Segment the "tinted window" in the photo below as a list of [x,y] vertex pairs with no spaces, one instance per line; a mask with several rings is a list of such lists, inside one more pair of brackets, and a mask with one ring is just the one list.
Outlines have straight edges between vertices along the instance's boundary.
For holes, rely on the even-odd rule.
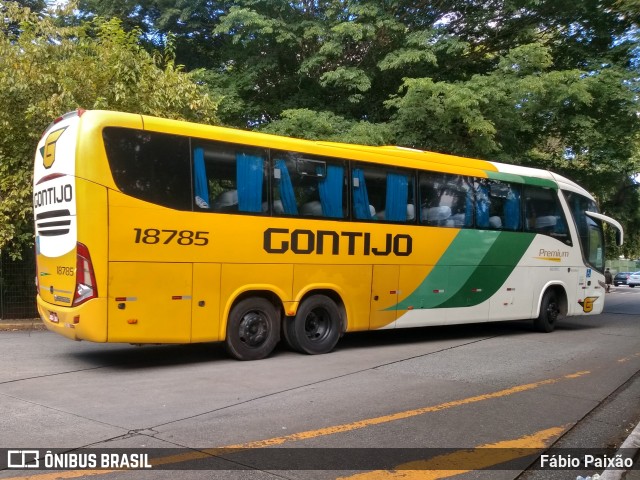
[[125,194],[159,205],[181,210],[191,210],[191,183],[189,153],[189,139],[184,137],[122,128],[109,127],[104,129],[103,136],[108,159],[116,186]]
[[245,146],[215,142],[196,142],[193,149],[194,187],[194,199],[195,209],[200,211],[225,212],[268,213],[266,179],[267,164],[265,151],[259,149]]
[[468,177],[437,173],[421,173],[419,185],[421,202],[420,215],[420,222],[425,225],[452,227],[458,228],[469,227],[473,226],[473,190]]
[[346,176],[346,167],[344,162],[291,152],[274,152],[272,156],[273,160],[273,175],[272,179],[273,197],[273,213],[277,215],[294,215],[333,218],[345,218],[347,213]]
[[354,165],[352,172],[352,195],[354,218],[361,220],[381,220],[393,222],[405,222],[413,223],[416,218],[413,181],[413,175],[406,171],[382,168],[365,165]]
[[577,228],[580,242],[584,256],[591,265],[600,271],[604,270],[604,239],[602,221],[586,216],[585,211],[598,212],[597,205],[590,199],[579,194],[566,191],[562,191],[565,197]]
[[485,179],[477,179],[474,182],[475,202],[476,227],[483,229],[505,230],[516,231],[521,229],[521,187],[518,185],[495,180]]
[[551,236],[569,245],[571,244],[571,238],[568,229],[566,220],[556,192],[552,189],[539,187],[525,186],[524,191],[525,223],[525,230]]

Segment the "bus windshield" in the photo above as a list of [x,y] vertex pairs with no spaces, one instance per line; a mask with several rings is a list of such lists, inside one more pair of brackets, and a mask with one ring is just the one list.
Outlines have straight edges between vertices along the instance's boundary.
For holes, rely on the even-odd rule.
[[591,212],[598,213],[598,209],[596,203],[592,200],[584,196],[577,193],[567,191],[563,191],[576,225],[583,254],[585,259],[589,265],[599,271],[604,271],[604,238],[602,221],[587,215],[586,212]]

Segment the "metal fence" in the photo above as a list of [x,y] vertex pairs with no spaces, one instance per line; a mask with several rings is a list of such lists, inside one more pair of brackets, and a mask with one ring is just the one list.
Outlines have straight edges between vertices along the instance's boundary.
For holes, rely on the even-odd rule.
[[640,261],[636,260],[624,259],[616,259],[612,260],[606,260],[606,267],[609,267],[614,274],[618,272],[635,272],[640,270]]
[[35,255],[33,249],[29,248],[22,252],[22,260],[12,260],[10,256],[4,252],[0,252],[0,320],[15,319],[34,318],[38,317],[36,305],[35,266]]

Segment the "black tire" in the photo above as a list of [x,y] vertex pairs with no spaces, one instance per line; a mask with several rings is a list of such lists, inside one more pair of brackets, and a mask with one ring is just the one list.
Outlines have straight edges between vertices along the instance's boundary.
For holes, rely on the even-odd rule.
[[558,294],[552,290],[547,290],[544,294],[542,299],[539,316],[534,321],[534,326],[537,331],[548,333],[552,332],[555,328],[558,321],[561,317]]
[[295,317],[286,317],[283,319],[282,332],[283,336],[286,343],[289,348],[294,351],[303,352],[296,338],[295,331]]
[[259,297],[251,297],[238,302],[232,309],[229,316],[225,344],[228,352],[238,360],[258,360],[266,357],[272,352],[279,340],[280,321],[276,307],[267,299]]
[[304,300],[301,304],[294,319],[287,319],[285,326],[286,332],[285,337],[291,347],[303,353],[314,355],[327,353],[333,350],[340,337],[342,328],[341,315],[339,308],[332,299],[324,295],[314,295]]
[[628,285],[630,288],[634,288],[635,286],[635,284],[630,284]]

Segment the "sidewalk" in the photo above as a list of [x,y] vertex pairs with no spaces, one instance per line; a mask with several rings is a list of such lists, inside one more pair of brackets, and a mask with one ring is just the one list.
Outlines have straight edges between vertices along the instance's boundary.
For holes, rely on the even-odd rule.
[[14,319],[0,320],[0,331],[10,331],[33,330],[45,330],[46,328],[43,323],[41,319],[37,318],[33,319]]
[[626,480],[640,480],[640,422],[625,441],[621,447],[623,448],[635,450],[634,458],[635,460],[633,469],[622,473],[622,475],[618,478]]
[[638,423],[634,429],[620,446],[618,452],[620,452],[622,457],[627,457],[631,456],[634,460],[633,468],[629,469],[612,469],[603,471],[598,480],[640,480],[640,423]]

